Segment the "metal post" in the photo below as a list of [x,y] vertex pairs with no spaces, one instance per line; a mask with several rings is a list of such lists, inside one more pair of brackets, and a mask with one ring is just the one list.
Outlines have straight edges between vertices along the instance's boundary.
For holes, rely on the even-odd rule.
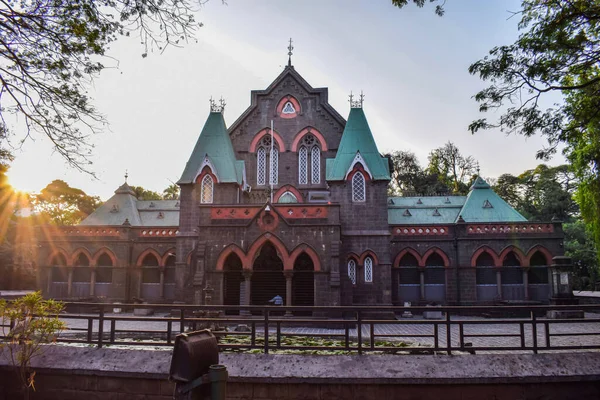
[[99,321],[98,340],[98,348],[102,348],[103,342],[103,334],[104,314],[104,306],[100,304]]
[[180,333],[183,333],[185,330],[185,321],[184,312],[185,312],[184,308],[181,308],[180,311]]
[[359,309],[357,312],[357,326],[358,346],[358,351],[359,355],[362,354],[362,319],[361,312]]
[[268,342],[269,336],[269,310],[264,308],[264,353],[267,354],[269,353],[269,346]]
[[536,316],[534,311],[531,311],[530,316],[531,314],[532,328],[533,352],[534,354],[538,354],[537,332],[537,327]]
[[447,354],[451,356],[451,333],[450,316],[450,312],[446,311],[446,330],[447,350]]
[[211,400],[226,400],[226,383],[228,378],[228,374],[226,366],[221,365],[211,365],[209,371],[209,376],[211,383]]

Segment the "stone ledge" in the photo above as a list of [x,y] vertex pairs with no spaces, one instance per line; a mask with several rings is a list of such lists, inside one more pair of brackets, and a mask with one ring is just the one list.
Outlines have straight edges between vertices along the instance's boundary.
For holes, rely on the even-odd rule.
[[[476,384],[564,382],[600,380],[600,359],[597,352],[579,352],[575,353],[529,354],[427,355],[383,355],[319,356],[237,354],[220,354],[220,362],[228,367],[231,382],[293,383],[407,384]],[[137,349],[93,348],[51,345],[41,356],[34,360],[33,367],[41,372],[57,374],[129,377],[164,380],[168,375],[171,357],[171,349],[146,350]],[[0,369],[6,370],[8,366],[6,359],[0,357]]]

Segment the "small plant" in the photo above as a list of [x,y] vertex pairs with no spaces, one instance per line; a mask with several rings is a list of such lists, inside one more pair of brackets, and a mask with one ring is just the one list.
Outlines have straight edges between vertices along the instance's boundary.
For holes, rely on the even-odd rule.
[[58,314],[65,308],[62,303],[51,300],[44,300],[40,292],[35,292],[10,302],[0,300],[0,319],[2,323],[2,343],[0,343],[2,350],[14,367],[19,379],[24,399],[29,399],[30,390],[35,390],[34,382],[35,374],[31,367],[32,360],[43,352],[43,344],[55,342],[60,332],[66,328],[65,323],[59,319]]

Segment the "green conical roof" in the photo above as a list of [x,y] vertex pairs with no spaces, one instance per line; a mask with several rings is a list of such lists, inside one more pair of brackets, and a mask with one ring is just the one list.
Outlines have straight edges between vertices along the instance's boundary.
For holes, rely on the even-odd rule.
[[480,177],[477,177],[471,188],[464,205],[456,221],[461,217],[466,222],[480,222],[484,223],[491,222],[510,222],[527,221],[527,219],[520,214],[493,191],[488,183]]
[[341,140],[336,156],[333,160],[329,159],[326,164],[326,180],[344,180],[349,168],[359,152],[364,162],[366,168],[371,173],[373,180],[390,180],[389,166],[387,160],[380,155],[362,108],[351,108],[349,116],[343,132]]
[[236,169],[236,159],[231,140],[228,133],[223,116],[221,112],[211,112],[204,126],[179,182],[179,184],[192,183],[199,172],[200,167],[207,161],[211,166],[220,183],[226,183],[228,182],[242,184],[242,174],[238,165]]

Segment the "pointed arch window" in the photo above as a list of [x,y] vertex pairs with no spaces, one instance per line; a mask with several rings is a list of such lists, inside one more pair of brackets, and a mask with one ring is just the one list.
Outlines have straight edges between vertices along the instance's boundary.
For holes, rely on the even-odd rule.
[[315,145],[312,147],[311,154],[311,180],[313,184],[319,184],[320,182],[320,151],[319,146]]
[[306,146],[301,146],[299,152],[299,184],[308,184],[308,151]]
[[349,278],[353,285],[356,284],[356,262],[352,259],[348,261],[348,274]]
[[364,263],[364,274],[365,274],[364,278],[366,283],[370,283],[373,282],[373,261],[371,257],[366,257]]
[[278,183],[278,151],[274,148],[273,147],[273,151],[270,155],[270,184],[277,185]]
[[266,151],[264,147],[260,147],[257,151],[257,185],[266,185]]
[[271,149],[271,135],[266,135],[261,140],[257,152],[257,185],[267,185],[267,172],[269,176],[268,184],[278,185],[278,158],[279,154],[277,146],[275,146]]
[[201,203],[208,204],[213,203],[213,187],[214,185],[213,180],[211,176],[207,174],[202,180],[201,187]]
[[278,202],[279,203],[298,203],[298,199],[297,198],[292,192],[288,191],[287,191],[279,197]]
[[365,179],[363,175],[360,171],[356,171],[352,178],[352,202],[365,202],[366,196],[366,186]]

